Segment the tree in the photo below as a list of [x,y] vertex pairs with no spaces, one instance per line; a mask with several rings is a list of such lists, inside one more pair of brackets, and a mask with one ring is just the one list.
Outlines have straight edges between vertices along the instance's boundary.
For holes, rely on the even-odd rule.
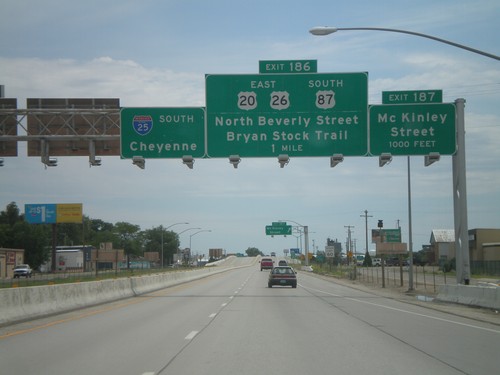
[[25,249],[25,262],[29,264],[32,268],[36,269],[48,259],[50,252],[49,246],[50,244],[50,227],[43,224],[30,224],[24,221],[24,215],[19,213],[21,212],[15,202],[11,202],[7,206],[5,211],[0,212],[0,246],[10,248]]
[[259,255],[264,255],[260,250],[254,247],[249,247],[246,251],[247,256],[251,257],[255,257]]
[[13,240],[14,248],[23,248],[25,251],[25,263],[29,264],[33,269],[37,269],[44,263],[50,259],[51,249],[51,235],[50,226],[41,224],[30,224],[23,221],[18,221],[13,227],[13,234],[14,232]]
[[365,256],[363,262],[363,266],[367,267],[371,267],[373,265],[371,256],[368,251],[366,251]]
[[11,227],[17,222],[23,220],[23,216],[21,215],[18,207],[16,203],[12,202],[7,205],[6,210],[1,212],[0,215],[0,224],[5,224]]
[[[131,255],[140,255],[141,251],[141,248],[139,240],[139,235],[140,227],[136,225],[125,222],[117,222],[114,227],[114,232],[116,235],[118,240],[116,244],[116,248],[123,248],[126,255],[128,260]],[[129,267],[129,263],[127,260],[127,264]]]
[[[160,252],[160,260],[163,259],[163,265],[173,263],[173,255],[177,252],[180,245],[178,234],[172,231],[166,231],[162,225],[158,227],[154,227],[150,229],[143,232],[144,251],[155,252]],[[162,246],[163,242],[163,257],[161,253]]]
[[118,244],[119,239],[114,230],[114,225],[99,219],[91,219],[84,216],[84,240],[85,244],[89,244],[98,248],[101,243],[110,242],[114,244]]

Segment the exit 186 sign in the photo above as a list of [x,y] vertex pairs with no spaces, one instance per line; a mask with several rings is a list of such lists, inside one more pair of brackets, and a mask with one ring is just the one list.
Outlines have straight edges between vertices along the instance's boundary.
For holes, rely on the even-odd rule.
[[432,152],[436,152],[442,155],[453,155],[456,150],[456,130],[455,105],[451,103],[441,104],[424,104],[376,105],[370,106],[369,112],[370,124],[370,153],[375,156],[384,153],[389,153],[393,155],[427,155]]

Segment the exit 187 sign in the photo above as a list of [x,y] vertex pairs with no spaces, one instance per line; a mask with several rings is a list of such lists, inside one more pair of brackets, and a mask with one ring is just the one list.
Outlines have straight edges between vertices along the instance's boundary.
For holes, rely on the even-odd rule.
[[371,105],[369,110],[370,128],[370,154],[379,155],[383,153],[389,153],[393,155],[427,155],[432,152],[436,152],[442,155],[453,155],[456,150],[456,130],[455,105],[451,103],[442,104],[412,104],[390,105]]

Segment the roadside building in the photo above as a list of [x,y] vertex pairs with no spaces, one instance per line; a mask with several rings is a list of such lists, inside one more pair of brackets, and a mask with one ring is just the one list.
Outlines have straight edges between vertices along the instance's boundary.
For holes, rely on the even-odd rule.
[[471,273],[476,274],[481,274],[500,275],[500,229],[486,228],[480,228],[476,229],[472,229],[468,231],[469,237],[469,245],[471,269]]
[[480,228],[476,229],[472,229],[468,231],[469,235],[469,239],[470,259],[473,261],[500,261],[500,229],[484,228]]
[[13,270],[15,266],[20,264],[24,264],[24,249],[20,249],[0,248],[0,278],[13,278]]
[[455,231],[448,229],[435,229],[431,231],[430,246],[431,250],[430,254],[432,258],[428,260],[432,264],[438,264],[440,265],[455,258]]

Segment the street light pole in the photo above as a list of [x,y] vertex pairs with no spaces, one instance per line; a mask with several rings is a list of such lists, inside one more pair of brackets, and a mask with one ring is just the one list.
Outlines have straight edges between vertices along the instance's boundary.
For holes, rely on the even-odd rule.
[[164,231],[165,231],[172,227],[176,225],[187,224],[185,225],[190,224],[187,222],[180,222],[171,225],[164,229],[163,228],[162,226],[161,231],[161,257],[160,255],[161,268],[163,268],[164,264],[163,265],[164,261]]
[[[194,228],[189,228],[182,231],[178,233],[178,237],[179,236],[184,233],[190,230],[199,230],[203,228],[197,227],[192,227]],[[180,245],[179,248],[177,250],[177,255],[179,258],[180,254]]]
[[463,45],[427,34],[421,33],[405,30],[388,28],[366,27],[338,28],[334,27],[323,26],[325,27],[315,27],[309,30],[310,33],[317,36],[323,36],[331,34],[336,32],[345,30],[348,31],[377,31],[392,32],[399,33],[408,34],[433,40],[472,52],[478,54],[497,60],[500,60],[500,56],[489,53],[479,50]]
[[[470,278],[470,262],[468,232],[468,220],[466,182],[465,131],[464,112],[465,100],[461,98],[455,100],[456,112],[456,136],[457,148],[456,153],[452,156],[454,211],[455,245],[457,262],[456,267],[457,271],[456,276],[457,283],[469,284]],[[496,60],[500,60],[500,56],[489,53],[440,38],[421,33],[405,30],[385,28],[365,27],[342,28],[330,27],[315,27],[309,30],[311,34],[319,36],[329,35],[337,31],[346,30],[360,30],[394,32],[408,34],[433,40],[472,52]],[[410,235],[410,246],[412,240]],[[408,165],[408,174],[409,172],[409,163]]]
[[211,230],[201,230],[199,231],[194,233],[190,235],[189,248],[190,254],[191,252],[191,243],[192,237],[202,232],[211,232]]
[[289,221],[303,228],[305,245],[305,266],[307,267],[309,264],[308,260],[309,246],[308,244],[309,240],[308,236],[309,232],[308,230],[308,226],[304,226],[292,220],[278,220],[281,221],[287,222]]

